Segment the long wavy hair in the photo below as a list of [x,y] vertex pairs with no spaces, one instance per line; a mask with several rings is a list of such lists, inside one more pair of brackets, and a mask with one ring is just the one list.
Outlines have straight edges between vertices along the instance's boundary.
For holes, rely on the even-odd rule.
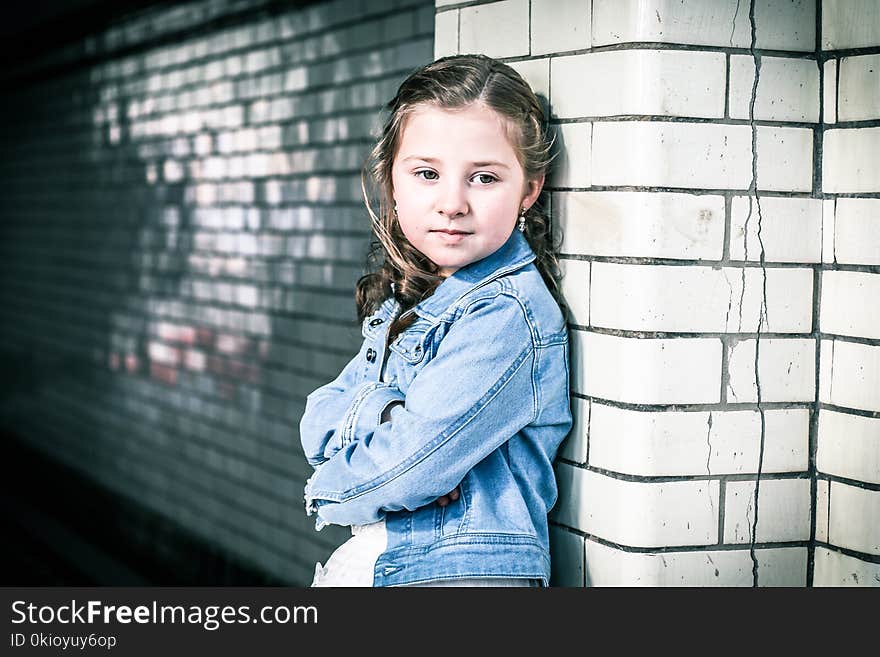
[[[479,101],[506,118],[511,139],[527,181],[546,174],[552,158],[543,109],[531,88],[515,70],[505,64],[483,55],[457,55],[441,58],[415,71],[400,86],[396,95],[386,106],[388,113],[380,138],[368,157],[362,172],[362,192],[371,220],[373,235],[367,259],[367,273],[358,280],[356,287],[356,304],[360,322],[374,312],[392,294],[401,305],[401,314],[432,294],[443,280],[438,266],[413,247],[404,236],[394,211],[392,180],[392,167],[408,116],[420,105],[427,104],[446,109],[460,108]],[[548,218],[536,202],[526,211],[524,235],[536,255],[535,263],[547,286],[561,307],[565,307],[559,291],[560,274]],[[389,342],[417,319],[413,313],[404,320],[396,320],[389,330]]]

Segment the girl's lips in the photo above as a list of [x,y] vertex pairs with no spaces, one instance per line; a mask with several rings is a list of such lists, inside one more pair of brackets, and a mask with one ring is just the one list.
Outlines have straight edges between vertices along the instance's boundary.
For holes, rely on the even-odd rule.
[[471,233],[460,231],[432,230],[431,233],[437,235],[440,239],[446,243],[451,244],[459,243],[461,241]]

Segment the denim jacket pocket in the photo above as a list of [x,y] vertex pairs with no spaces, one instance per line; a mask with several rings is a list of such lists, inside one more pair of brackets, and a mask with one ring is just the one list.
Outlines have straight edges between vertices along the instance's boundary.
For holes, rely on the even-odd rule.
[[471,504],[471,493],[467,475],[459,485],[459,498],[455,501],[450,501],[445,507],[439,507],[439,516],[437,526],[437,538],[461,533],[465,531],[469,520]]
[[406,331],[399,338],[389,345],[389,348],[411,365],[416,365],[422,362],[427,351],[426,346],[428,335],[427,331],[418,332]]

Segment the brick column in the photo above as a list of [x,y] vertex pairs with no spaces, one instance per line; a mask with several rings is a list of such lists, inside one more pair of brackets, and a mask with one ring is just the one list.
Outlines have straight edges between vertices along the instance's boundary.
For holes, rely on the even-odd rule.
[[824,0],[822,10],[822,39],[824,123],[822,174],[823,208],[823,257],[819,325],[821,332],[819,405],[816,462],[817,474],[814,585],[880,585],[880,274],[880,115],[880,7],[867,0],[848,2]]
[[[851,90],[845,129],[823,132],[820,60],[837,56],[822,53],[818,39],[838,5],[814,0],[684,0],[506,0],[465,6],[437,0],[435,55],[481,51],[509,62],[548,100],[561,149],[548,193],[563,239],[565,294],[571,305],[574,429],[558,460],[560,499],[552,516],[555,585],[811,585],[815,547],[817,584],[835,559],[855,558],[861,577],[876,572],[878,445],[878,314],[877,256],[876,199],[839,197],[876,194],[878,139],[876,81],[876,54],[842,61],[840,84]],[[859,34],[860,43],[821,47],[848,48],[876,45],[878,8],[855,2],[840,27]],[[848,235],[852,267],[826,257],[834,201],[837,197],[837,235]],[[829,538],[816,527],[815,496],[832,516]],[[832,398],[831,347],[837,356]],[[833,177],[841,189],[823,189]]]

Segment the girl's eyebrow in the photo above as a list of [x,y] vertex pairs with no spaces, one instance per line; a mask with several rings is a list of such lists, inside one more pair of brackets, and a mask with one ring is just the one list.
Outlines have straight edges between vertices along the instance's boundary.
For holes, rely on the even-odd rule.
[[[472,162],[469,166],[476,167],[498,167],[506,169],[511,168],[502,162],[491,160],[486,161]],[[404,162],[412,160],[425,162],[431,164],[435,164],[441,161],[436,158],[412,155],[403,158],[402,161]]]

